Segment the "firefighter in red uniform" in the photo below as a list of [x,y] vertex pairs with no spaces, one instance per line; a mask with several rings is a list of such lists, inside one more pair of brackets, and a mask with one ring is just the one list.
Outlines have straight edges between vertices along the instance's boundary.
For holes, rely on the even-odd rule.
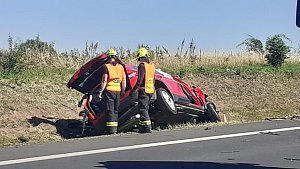
[[105,63],[104,70],[104,74],[103,74],[99,92],[100,92],[100,98],[102,95],[105,102],[107,115],[105,134],[114,134],[117,132],[118,122],[118,111],[120,103],[120,95],[122,95],[125,93],[126,83],[125,72],[123,66],[115,61],[116,56],[117,58],[117,53],[115,49],[111,48],[110,48],[108,52],[108,57],[110,58],[110,62],[106,64]]
[[131,95],[133,94],[132,93],[138,91],[138,106],[140,117],[139,128],[139,132],[142,133],[150,133],[151,131],[151,123],[150,118],[148,113],[150,101],[150,99],[153,94],[155,90],[154,85],[155,81],[154,77],[155,71],[155,66],[154,64],[149,62],[148,53],[147,49],[145,48],[140,48],[137,52],[137,58],[139,62],[138,71],[138,79],[132,91]]

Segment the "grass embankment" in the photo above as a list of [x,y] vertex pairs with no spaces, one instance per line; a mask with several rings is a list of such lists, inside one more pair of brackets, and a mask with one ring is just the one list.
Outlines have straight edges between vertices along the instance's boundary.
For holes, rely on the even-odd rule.
[[67,89],[66,83],[75,71],[75,69],[65,68],[34,68],[25,70],[19,74],[2,75],[0,82],[0,136],[0,146],[17,145],[23,143],[37,143],[61,140],[63,138],[62,134],[67,127],[67,123],[77,118],[78,113],[76,106],[77,100],[81,97],[79,93],[72,90]]
[[297,64],[291,64],[289,65],[284,65],[282,68],[275,70],[271,67],[262,66],[248,67],[240,67],[237,72],[237,68],[224,68],[223,71],[217,70],[218,73],[212,73],[216,71],[208,69],[205,73],[195,77],[194,74],[190,74],[189,81],[203,87],[213,101],[217,104],[220,111],[231,117],[231,122],[250,122],[263,120],[269,118],[280,118],[289,117],[300,114],[300,101],[299,97],[300,73],[300,66]]
[[[234,123],[258,121],[268,118],[279,118],[289,116],[299,115],[300,111],[299,89],[300,83],[300,67],[298,61],[289,62],[277,69],[263,64],[261,60],[250,60],[246,57],[246,62],[230,58],[221,58],[221,60],[208,58],[202,58],[192,62],[188,59],[182,58],[166,58],[156,60],[157,66],[163,70],[170,73],[182,76],[189,84],[202,87],[209,96],[210,100],[215,102],[219,111],[228,115],[230,122]],[[76,107],[76,103],[81,96],[78,92],[67,89],[65,85],[76,69],[68,67],[52,68],[33,68],[22,71],[20,74],[1,75],[0,86],[0,146],[14,145],[22,143],[36,143],[60,140],[71,136],[67,128],[67,124],[71,121],[78,119],[78,111]]]
[[51,67],[46,68],[48,67],[43,68],[37,67],[38,68],[34,68],[26,69],[17,74],[13,73],[7,74],[0,74],[0,79],[5,79],[13,83],[17,83],[15,84],[22,83],[35,83],[44,82],[54,84],[64,84],[68,81],[70,76],[76,71],[74,68],[70,68],[58,67],[59,68]]

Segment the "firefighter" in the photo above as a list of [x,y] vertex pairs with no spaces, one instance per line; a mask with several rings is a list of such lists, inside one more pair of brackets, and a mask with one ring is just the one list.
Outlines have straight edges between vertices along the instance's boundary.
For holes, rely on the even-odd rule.
[[111,47],[108,51],[107,55],[109,59],[110,59],[108,63],[104,65],[104,74],[103,74],[101,83],[99,91],[99,96],[102,97],[102,95],[106,106],[107,119],[106,120],[106,128],[104,134],[116,134],[118,125],[118,111],[120,103],[120,95],[121,95],[125,94],[126,82],[125,74],[124,69],[122,65],[116,62],[117,54],[116,50],[112,48]]
[[155,66],[154,64],[149,62],[149,58],[147,49],[145,48],[140,48],[137,52],[137,58],[139,62],[138,71],[138,78],[136,83],[131,93],[131,96],[133,92],[138,92],[138,106],[140,117],[139,127],[139,132],[142,133],[150,133],[151,131],[151,123],[150,118],[148,113],[150,101],[150,99],[153,94],[155,90],[154,85],[155,81],[154,76],[155,70]]

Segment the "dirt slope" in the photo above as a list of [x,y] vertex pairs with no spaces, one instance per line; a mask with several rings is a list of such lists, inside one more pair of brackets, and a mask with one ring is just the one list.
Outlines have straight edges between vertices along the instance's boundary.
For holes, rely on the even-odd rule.
[[51,140],[58,140],[62,137],[56,132],[63,133],[64,127],[66,127],[67,122],[77,118],[78,111],[76,106],[77,100],[80,96],[78,92],[73,91],[69,89],[63,84],[48,84],[45,82],[33,83],[29,84],[21,83],[13,84],[6,80],[1,80],[0,83],[0,136],[0,144],[10,145],[15,143],[24,142],[32,143]]
[[[69,122],[78,120],[78,110],[76,105],[81,96],[78,92],[66,88],[65,84],[57,84],[45,82],[26,83],[12,82],[2,79],[0,82],[0,146],[12,145],[22,143],[35,143],[61,140],[62,139],[72,137],[72,131],[66,126]],[[195,76],[189,75],[184,80],[196,86],[200,86],[208,93],[210,100],[214,101],[221,112],[227,114],[232,122],[244,122],[262,120],[266,118],[291,116],[300,114],[300,108],[299,89],[300,83],[299,78],[290,78],[282,76],[267,75],[245,76],[233,76],[207,75]]]
[[274,118],[289,117],[300,114],[300,78],[291,78],[280,75],[265,74],[267,75],[257,75],[235,76],[209,76],[191,77],[189,81],[203,87],[204,90],[208,93],[210,98],[216,103],[220,109],[220,111],[231,116],[232,122],[246,122],[262,120],[268,118]]

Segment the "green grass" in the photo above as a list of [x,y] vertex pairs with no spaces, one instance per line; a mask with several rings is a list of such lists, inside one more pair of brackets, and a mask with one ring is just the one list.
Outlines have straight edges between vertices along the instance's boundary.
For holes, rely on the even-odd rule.
[[50,68],[44,67],[46,68],[42,68],[36,67],[38,68],[31,68],[26,69],[19,73],[6,73],[0,72],[0,78],[5,79],[12,80],[12,81],[17,83],[42,82],[44,81],[56,84],[59,84],[66,83],[76,70],[71,68]]
[[[235,75],[251,75],[266,74],[283,75],[292,78],[299,77],[300,73],[300,64],[296,63],[286,63],[279,68],[275,68],[269,65],[264,64],[260,64],[237,66],[220,66],[210,65],[200,66],[194,65],[188,66],[184,66],[178,67],[180,66],[167,67],[169,66],[159,67],[163,70],[173,75],[184,76],[188,74],[192,74],[196,75],[198,74],[209,75],[213,75],[213,74],[226,76]],[[0,79],[6,79],[14,81],[17,83],[19,82],[23,83],[34,82],[48,82],[58,84],[66,83],[69,79],[76,71],[74,68],[60,67],[62,68],[45,67],[43,68],[38,67],[34,68],[30,68],[26,69],[19,73],[6,73],[0,72]]]
[[240,66],[209,66],[211,65],[203,66],[199,66],[195,65],[178,67],[164,67],[161,69],[171,74],[185,76],[183,75],[190,74],[199,74],[210,75],[214,74],[227,75],[247,75],[266,74],[270,74],[283,75],[289,77],[296,77],[300,75],[300,65],[296,63],[288,63],[281,65],[283,66],[279,68],[275,68],[269,65],[263,64],[246,65]]

